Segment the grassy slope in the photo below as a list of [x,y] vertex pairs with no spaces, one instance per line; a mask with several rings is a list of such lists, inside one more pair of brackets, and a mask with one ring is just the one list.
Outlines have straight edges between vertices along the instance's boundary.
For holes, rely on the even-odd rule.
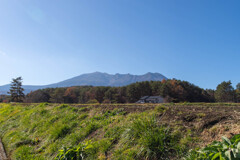
[[[146,159],[150,156],[155,154],[155,157],[149,157],[152,159],[159,157],[167,157],[171,159],[178,159],[183,156],[190,147],[194,146],[197,138],[202,133],[208,134],[205,129],[208,122],[204,123],[205,128],[200,128],[194,124],[200,124],[202,117],[204,122],[204,118],[209,119],[205,112],[198,112],[191,117],[187,107],[182,110],[172,109],[168,109],[166,116],[163,107],[147,107],[140,111],[135,111],[132,105],[126,106],[108,107],[84,106],[74,106],[54,104],[31,104],[22,106],[21,104],[0,104],[0,135],[8,153],[12,159],[54,159],[60,149],[64,146],[66,147],[75,146],[84,141],[91,139],[94,143],[95,151],[88,159]],[[158,148],[161,143],[167,147],[164,148]],[[167,149],[168,151],[175,154],[170,155],[166,154]],[[162,141],[163,138],[168,139],[167,143]],[[212,116],[214,117],[220,116],[219,114]],[[166,137],[158,137],[163,134]],[[203,107],[202,111],[207,111]],[[219,121],[223,120],[219,117]],[[177,114],[177,117],[172,116]],[[166,127],[167,122],[169,126]]]

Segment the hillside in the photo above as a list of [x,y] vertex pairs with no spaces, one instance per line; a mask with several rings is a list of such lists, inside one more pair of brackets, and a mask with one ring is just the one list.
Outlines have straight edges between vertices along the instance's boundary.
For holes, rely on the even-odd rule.
[[[29,93],[30,91],[34,91],[38,89],[49,88],[63,87],[80,86],[124,86],[132,83],[144,81],[160,81],[164,79],[168,79],[166,77],[159,73],[150,73],[150,72],[143,75],[122,74],[115,74],[115,75],[104,73],[99,72],[95,72],[93,73],[85,74],[69,79],[56,83],[47,85],[39,86],[23,85],[24,90],[25,88],[25,93]],[[9,85],[0,86],[0,94],[5,94],[9,91],[10,85],[8,84]]]
[[240,132],[239,120],[240,118],[240,104],[193,104],[189,103],[183,104],[141,105],[78,105],[50,104],[44,103],[42,104],[0,104],[0,137],[4,144],[8,154],[13,159],[54,159],[57,155],[62,147],[68,147],[79,146],[88,151],[84,159],[180,159],[186,156],[189,149],[208,144],[215,140],[219,140],[224,135],[229,137]]

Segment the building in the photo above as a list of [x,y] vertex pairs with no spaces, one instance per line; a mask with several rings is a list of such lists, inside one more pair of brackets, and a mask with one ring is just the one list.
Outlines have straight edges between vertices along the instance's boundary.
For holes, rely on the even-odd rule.
[[164,98],[160,96],[145,96],[141,98],[135,103],[164,103]]

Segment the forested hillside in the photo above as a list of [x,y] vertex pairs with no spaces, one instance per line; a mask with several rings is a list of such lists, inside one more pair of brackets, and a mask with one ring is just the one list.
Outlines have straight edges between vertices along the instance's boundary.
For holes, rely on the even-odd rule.
[[80,86],[64,88],[51,88],[39,90],[29,93],[26,97],[25,102],[32,103],[46,102],[59,103],[134,103],[139,100],[143,96],[153,96],[159,95],[165,98],[165,102],[215,102],[214,94],[214,90],[205,90],[198,87],[186,81],[174,80],[164,80],[162,81],[149,81],[133,83],[133,84],[122,87],[102,87],[84,86]]

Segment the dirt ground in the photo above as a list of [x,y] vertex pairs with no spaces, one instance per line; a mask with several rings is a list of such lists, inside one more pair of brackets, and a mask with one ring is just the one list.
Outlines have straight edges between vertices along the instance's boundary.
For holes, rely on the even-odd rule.
[[162,118],[162,122],[165,123],[182,126],[186,129],[190,129],[196,133],[198,138],[199,138],[198,143],[199,147],[204,146],[214,141],[215,140],[220,141],[222,136],[230,138],[236,134],[240,134],[240,106],[204,106],[180,106],[174,105],[176,106],[170,106]]
[[1,139],[0,140],[0,160],[8,160],[3,146]]

